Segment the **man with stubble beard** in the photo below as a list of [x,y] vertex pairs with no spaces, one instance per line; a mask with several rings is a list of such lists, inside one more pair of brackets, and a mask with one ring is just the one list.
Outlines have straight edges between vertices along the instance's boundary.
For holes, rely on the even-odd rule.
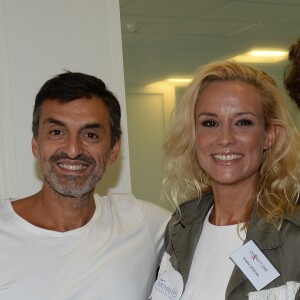
[[44,180],[41,190],[35,194],[26,198],[14,201],[6,200],[0,202],[0,299],[23,300],[69,299],[108,300],[142,300],[148,298],[162,252],[163,234],[169,215],[165,210],[148,202],[137,200],[132,194],[113,194],[102,197],[94,193],[96,185],[101,179],[105,172],[107,164],[114,163],[119,153],[121,140],[121,130],[120,123],[121,113],[118,101],[101,80],[93,76],[80,73],[65,72],[47,81],[36,96],[32,124],[32,152],[40,164]]

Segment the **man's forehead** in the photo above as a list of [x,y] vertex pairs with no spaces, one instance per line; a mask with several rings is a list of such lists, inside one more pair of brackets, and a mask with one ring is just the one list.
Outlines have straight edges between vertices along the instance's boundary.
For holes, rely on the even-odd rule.
[[56,108],[69,110],[67,109],[76,109],[76,107],[79,107],[87,109],[93,109],[97,108],[101,109],[108,110],[107,106],[101,98],[94,96],[90,98],[80,98],[68,101],[63,100],[59,99],[45,99],[41,106],[41,110],[45,107],[48,109],[52,108],[54,109]]
[[104,103],[98,98],[94,98],[88,99],[82,98],[84,99],[78,99],[68,102],[62,102],[56,99],[52,100],[49,99],[44,102],[41,107],[41,119],[57,119],[66,122],[72,121],[72,123],[94,123],[96,122],[101,123],[105,122],[109,120],[109,113],[108,109]]

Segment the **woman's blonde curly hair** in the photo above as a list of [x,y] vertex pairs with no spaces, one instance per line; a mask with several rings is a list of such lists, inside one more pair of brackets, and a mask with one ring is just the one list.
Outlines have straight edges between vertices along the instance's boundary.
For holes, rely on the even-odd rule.
[[218,61],[207,65],[200,69],[173,113],[170,129],[164,147],[164,168],[166,176],[163,183],[163,198],[170,200],[177,209],[180,202],[199,197],[205,193],[211,191],[210,179],[198,164],[195,147],[195,105],[201,94],[210,83],[217,81],[239,81],[253,85],[260,94],[265,118],[266,129],[272,126],[279,126],[274,145],[263,153],[263,160],[260,171],[261,175],[258,184],[249,199],[248,203],[240,219],[247,226],[252,211],[255,206],[259,214],[269,222],[280,228],[285,213],[293,213],[298,198],[300,173],[300,138],[298,130],[293,123],[282,95],[275,82],[269,75],[258,69],[231,61]]

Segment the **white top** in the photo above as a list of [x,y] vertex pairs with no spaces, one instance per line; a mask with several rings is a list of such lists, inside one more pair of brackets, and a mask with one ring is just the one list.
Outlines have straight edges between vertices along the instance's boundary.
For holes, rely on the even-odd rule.
[[240,231],[238,236],[237,225],[219,226],[212,225],[208,220],[208,219],[210,213],[208,213],[204,222],[203,230],[196,248],[193,259],[191,268],[185,290],[180,300],[204,299],[215,300],[225,299],[226,288],[233,270],[234,264],[228,256],[236,249],[242,245],[246,235],[244,231]]
[[132,194],[115,194],[102,198],[95,194],[96,210],[91,220],[84,227],[66,232],[59,232],[47,230],[34,226],[23,219],[15,213],[9,200],[0,201],[0,299],[22,300],[26,299],[35,300],[68,300],[84,299],[91,300],[115,300],[119,299],[138,300],[147,299],[155,278],[155,273],[161,258],[164,230],[170,215],[165,210],[148,202],[137,200]]

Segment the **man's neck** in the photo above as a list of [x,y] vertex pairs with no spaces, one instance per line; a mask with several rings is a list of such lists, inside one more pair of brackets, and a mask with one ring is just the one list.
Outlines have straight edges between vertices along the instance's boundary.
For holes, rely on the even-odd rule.
[[48,191],[48,189],[43,187],[41,191],[36,194],[26,198],[13,202],[13,207],[16,213],[30,223],[38,227],[50,230],[62,232],[73,230],[82,227],[90,221],[95,211],[95,204],[93,196],[93,191],[79,198],[62,196],[52,191]]

